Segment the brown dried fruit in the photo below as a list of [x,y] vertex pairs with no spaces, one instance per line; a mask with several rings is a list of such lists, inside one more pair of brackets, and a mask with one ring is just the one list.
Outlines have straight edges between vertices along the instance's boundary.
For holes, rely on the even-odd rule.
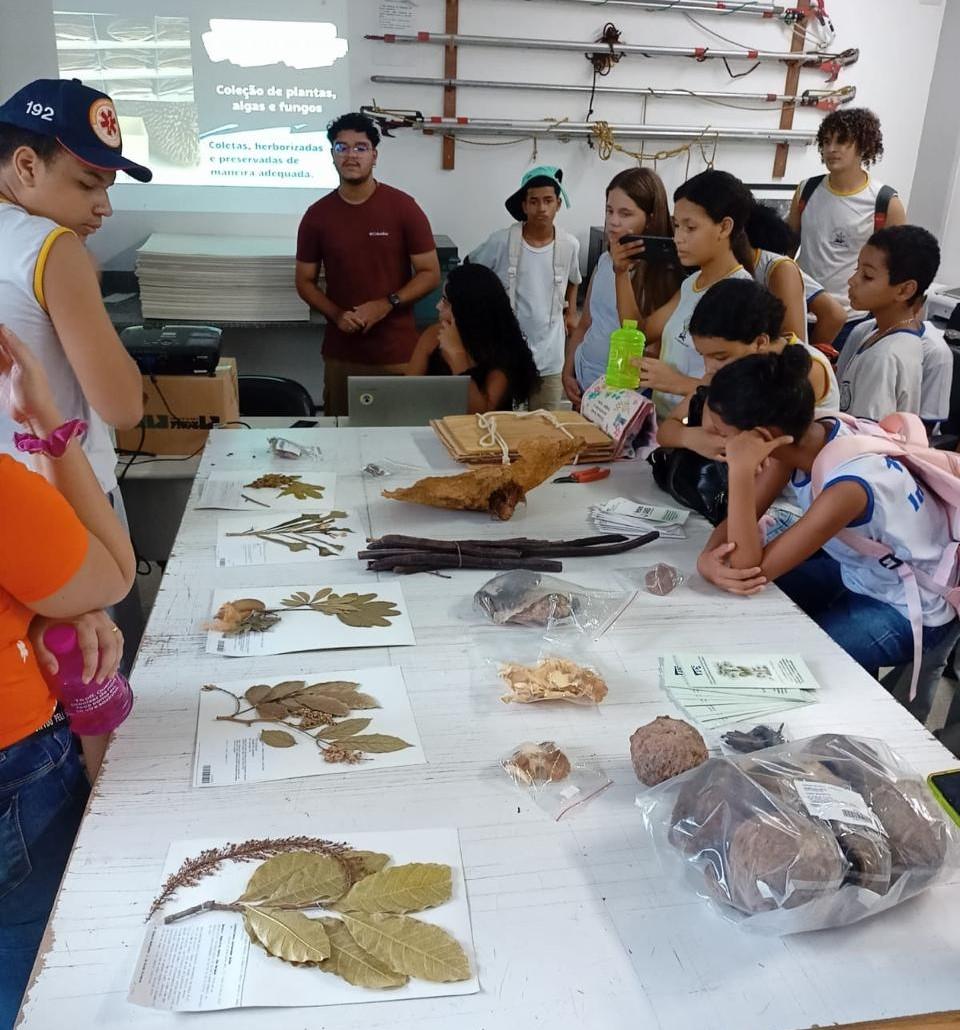
[[648,786],[652,786],[704,763],[708,757],[707,748],[702,737],[696,729],[684,721],[664,716],[660,716],[650,723],[637,729],[630,738],[631,758],[635,772],[639,780]]
[[515,663],[505,663],[500,666],[499,675],[508,685],[512,692],[500,697],[503,702],[529,703],[547,700],[560,700],[583,704],[600,703],[608,692],[606,684],[600,676],[592,670],[562,658],[541,659],[534,667]]
[[504,770],[521,782],[528,785],[539,785],[549,782],[561,781],[569,775],[571,767],[568,758],[552,741],[545,741],[539,744],[524,743],[517,748],[510,757],[501,763]]

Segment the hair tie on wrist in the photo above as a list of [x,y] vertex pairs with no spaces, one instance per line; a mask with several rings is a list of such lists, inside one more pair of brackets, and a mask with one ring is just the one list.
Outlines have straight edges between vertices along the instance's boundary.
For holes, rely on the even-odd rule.
[[42,438],[30,433],[14,432],[14,444],[16,449],[21,452],[33,454],[42,454],[51,458],[58,458],[62,456],[71,440],[75,438],[84,438],[88,428],[87,422],[80,419],[76,419],[67,421],[50,433],[48,437]]

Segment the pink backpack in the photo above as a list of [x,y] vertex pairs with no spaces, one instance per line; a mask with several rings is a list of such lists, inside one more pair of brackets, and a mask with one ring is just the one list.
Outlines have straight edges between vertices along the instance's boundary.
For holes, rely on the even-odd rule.
[[923,423],[915,414],[897,413],[883,419],[878,423],[841,414],[836,417],[855,434],[839,437],[826,445],[815,460],[811,473],[813,497],[819,496],[824,481],[839,464],[863,454],[885,455],[899,460],[939,502],[948,516],[950,539],[935,573],[931,576],[901,560],[881,542],[844,529],[836,537],[861,555],[876,558],[884,567],[896,569],[904,587],[912,630],[914,650],[910,700],[915,698],[922,656],[922,613],[919,586],[940,595],[960,614],[960,454],[930,448]]

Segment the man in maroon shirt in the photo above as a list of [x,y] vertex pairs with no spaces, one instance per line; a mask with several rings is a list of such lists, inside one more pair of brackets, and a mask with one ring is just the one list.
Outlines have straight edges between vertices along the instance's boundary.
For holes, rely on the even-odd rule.
[[[374,122],[363,114],[349,113],[333,121],[327,129],[340,187],[312,205],[305,213],[298,230],[296,284],[299,295],[327,318],[324,339],[324,414],[347,415],[347,380],[350,375],[403,374],[417,340],[412,304],[440,284],[439,263],[428,218],[410,196],[372,178],[380,135]],[[325,292],[316,285],[322,264],[326,277]]]

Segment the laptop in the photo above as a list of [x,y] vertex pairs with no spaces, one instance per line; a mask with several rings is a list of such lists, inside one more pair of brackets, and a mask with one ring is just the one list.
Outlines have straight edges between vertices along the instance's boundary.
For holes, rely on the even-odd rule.
[[433,419],[438,419],[448,415],[467,414],[470,376],[350,376],[348,380],[348,410],[351,427],[425,426]]

